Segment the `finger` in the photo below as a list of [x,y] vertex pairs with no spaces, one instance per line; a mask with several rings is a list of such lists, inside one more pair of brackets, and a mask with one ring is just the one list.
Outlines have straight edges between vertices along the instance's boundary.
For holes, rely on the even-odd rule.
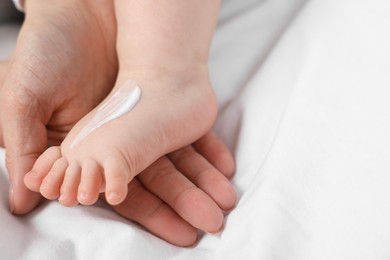
[[35,99],[31,98],[31,93],[14,90],[10,91],[10,84],[6,79],[0,99],[1,120],[3,123],[4,139],[6,150],[6,163],[10,179],[10,205],[11,211],[15,214],[26,214],[37,206],[42,196],[29,190],[25,186],[23,180],[25,174],[31,170],[33,165],[38,157],[47,147],[46,129],[41,119],[36,116],[39,115],[39,106]]
[[172,207],[182,218],[195,227],[204,231],[211,233],[219,232],[223,225],[223,216],[222,212],[216,203],[206,194],[185,177],[182,173],[178,172],[170,160],[166,157],[162,157],[139,175],[139,179],[145,187]]
[[170,159],[175,166],[177,170],[184,174],[188,179],[205,192],[216,202],[221,209],[228,211],[234,207],[236,202],[236,194],[229,180],[191,146],[186,147],[178,150],[168,155]]
[[204,136],[194,143],[193,144],[194,148],[203,156],[213,165],[228,178],[232,177],[235,169],[235,165],[233,157],[227,146],[221,141],[215,133],[210,132]]
[[138,223],[157,236],[177,246],[192,246],[197,240],[197,230],[185,221],[179,216],[166,204],[144,188],[140,183],[136,177],[128,184],[128,193],[126,199],[121,204],[112,207],[116,212],[122,216]]

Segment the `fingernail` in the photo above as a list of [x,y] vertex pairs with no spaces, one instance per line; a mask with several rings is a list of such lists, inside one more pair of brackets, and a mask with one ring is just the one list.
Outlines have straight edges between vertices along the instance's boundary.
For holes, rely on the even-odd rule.
[[228,214],[236,208],[236,203],[234,206],[228,209],[222,209],[222,211],[225,215]]
[[81,201],[85,201],[86,197],[87,199],[87,194],[83,191],[79,193],[78,196],[78,201],[80,202]]
[[196,239],[192,245],[185,247],[187,248],[191,248],[189,249],[193,248],[196,248],[200,241],[202,236],[199,234],[198,233]]
[[13,215],[15,209],[14,200],[14,190],[12,186],[10,186],[9,193],[9,205],[10,211]]
[[225,226],[223,223],[222,225],[217,231],[213,232],[207,232],[208,234],[216,236],[220,235],[223,231],[225,227]]
[[110,191],[109,193],[108,191],[107,200],[111,205],[112,203],[116,204],[115,202],[119,201],[120,197],[119,193],[114,191]]
[[67,197],[63,194],[61,194],[58,199],[59,202],[61,202],[65,200],[66,198]]

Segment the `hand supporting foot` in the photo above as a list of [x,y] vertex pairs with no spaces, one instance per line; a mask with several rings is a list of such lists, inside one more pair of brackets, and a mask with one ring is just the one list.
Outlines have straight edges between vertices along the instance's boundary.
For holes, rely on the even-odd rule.
[[4,140],[6,148],[6,162],[11,181],[10,203],[11,211],[16,214],[24,214],[36,207],[41,197],[37,194],[30,192],[23,184],[24,175],[31,169],[37,157],[47,149],[48,145],[59,144],[75,123],[98,104],[111,90],[117,71],[117,64],[115,48],[115,38],[116,32],[113,3],[105,0],[88,2],[80,1],[67,1],[55,3],[43,0],[44,1],[26,1],[26,18],[19,36],[15,52],[7,74],[4,80],[0,104],[1,120],[8,123],[3,125]]

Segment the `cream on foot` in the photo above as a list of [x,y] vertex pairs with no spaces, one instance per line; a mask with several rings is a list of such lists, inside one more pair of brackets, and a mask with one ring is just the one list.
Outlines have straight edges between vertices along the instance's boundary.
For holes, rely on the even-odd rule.
[[[190,72],[189,76],[173,78],[165,76],[153,79],[148,79],[138,76],[141,87],[129,84],[129,80],[123,80],[113,91],[100,106],[95,109],[80,121],[70,132],[60,147],[52,147],[39,157],[32,170],[25,176],[25,183],[31,190],[40,192],[45,197],[49,199],[58,199],[64,205],[71,206],[79,203],[87,205],[93,204],[98,198],[100,192],[105,191],[108,203],[116,205],[122,202],[127,194],[127,185],[134,177],[160,157],[195,141],[207,132],[212,125],[216,112],[216,101],[204,69],[202,74]],[[96,124],[96,118],[101,116],[101,112],[105,113],[106,108],[112,106],[114,100],[124,103],[125,109],[119,105],[119,109],[123,111],[101,125]],[[118,93],[125,93],[126,99],[118,98]],[[108,114],[112,115],[119,111],[114,109]],[[138,88],[142,88],[142,97],[139,101],[140,93]],[[107,120],[110,116],[102,116]],[[138,75],[128,75],[134,78]]]

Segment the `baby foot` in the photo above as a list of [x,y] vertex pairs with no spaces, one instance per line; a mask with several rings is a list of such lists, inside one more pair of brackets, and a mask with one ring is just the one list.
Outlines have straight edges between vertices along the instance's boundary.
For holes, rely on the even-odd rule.
[[[105,192],[107,202],[114,206],[120,203],[126,198],[128,184],[135,176],[162,156],[187,145],[195,141],[205,134],[211,127],[216,114],[216,100],[208,79],[207,70],[204,68],[176,75],[149,72],[120,73],[117,83],[112,92],[100,105],[76,124],[60,147],[52,147],[39,157],[30,173],[25,176],[25,183],[31,190],[39,192],[48,199],[58,199],[62,204],[70,206],[80,203],[86,205],[93,204],[98,198],[100,192]],[[138,94],[133,92],[125,92],[129,85],[129,78],[137,83]],[[114,108],[112,100],[126,101]],[[126,107],[126,103],[131,97],[135,100],[130,107]],[[99,123],[98,116],[104,121]],[[114,114],[122,109],[120,113]]]

